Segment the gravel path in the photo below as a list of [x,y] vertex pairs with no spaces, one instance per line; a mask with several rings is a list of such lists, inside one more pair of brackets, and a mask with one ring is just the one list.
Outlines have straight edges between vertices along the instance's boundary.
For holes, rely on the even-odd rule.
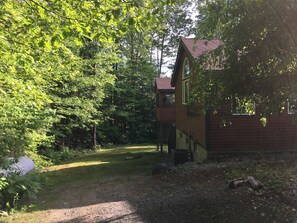
[[41,222],[67,223],[78,222],[150,222],[223,222],[260,223],[267,222],[271,223],[276,222],[296,222],[297,218],[297,213],[294,207],[288,205],[283,202],[281,198],[272,192],[267,192],[262,196],[257,196],[246,188],[241,188],[234,190],[230,190],[226,188],[227,183],[223,171],[223,167],[205,167],[185,166],[185,167],[168,173],[156,176],[145,176],[119,177],[109,178],[88,184],[77,183],[67,187],[56,188],[47,192],[52,195],[51,201],[46,200],[48,209],[41,212]]

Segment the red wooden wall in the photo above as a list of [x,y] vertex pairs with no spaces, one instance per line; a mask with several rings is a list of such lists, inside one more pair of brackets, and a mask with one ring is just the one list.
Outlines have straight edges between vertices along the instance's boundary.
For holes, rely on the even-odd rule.
[[[176,128],[181,131],[190,136],[197,142],[201,145],[205,147],[206,146],[205,135],[205,116],[203,115],[189,116],[188,113],[188,106],[183,104],[182,103],[182,66],[179,66],[178,71],[178,75],[176,81],[175,90],[176,112]],[[182,64],[184,60],[185,56],[185,52],[186,51],[182,50],[179,56],[179,60],[180,64]],[[190,67],[191,65],[191,60],[190,62]]]
[[218,113],[217,115],[210,115],[207,124],[207,134],[208,150],[212,152],[239,152],[243,151],[247,152],[258,151],[284,151],[295,150],[297,147],[297,124],[293,120],[293,116],[286,114],[279,114],[268,117],[268,122],[265,127],[261,124],[259,115],[246,116],[244,115],[233,115],[230,120],[232,124],[222,128],[221,121],[221,117]]

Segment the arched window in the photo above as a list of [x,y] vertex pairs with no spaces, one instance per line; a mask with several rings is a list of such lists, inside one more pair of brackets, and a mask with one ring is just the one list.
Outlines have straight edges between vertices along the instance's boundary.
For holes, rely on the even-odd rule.
[[190,69],[189,62],[187,58],[184,59],[183,70],[183,78],[188,78],[190,75]]
[[183,104],[187,104],[189,101],[189,85],[190,69],[189,62],[187,58],[185,58],[183,63],[182,76],[182,102]]

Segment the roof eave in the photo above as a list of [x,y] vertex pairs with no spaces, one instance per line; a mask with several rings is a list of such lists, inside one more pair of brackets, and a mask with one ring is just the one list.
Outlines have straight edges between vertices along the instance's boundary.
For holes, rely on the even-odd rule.
[[177,54],[175,63],[173,72],[171,82],[171,86],[174,87],[175,87],[175,84],[177,76],[178,63],[180,55],[181,50],[182,48],[186,51],[187,55],[190,55],[192,59],[193,57],[193,56],[189,50],[187,48],[182,39],[181,37],[180,40]]

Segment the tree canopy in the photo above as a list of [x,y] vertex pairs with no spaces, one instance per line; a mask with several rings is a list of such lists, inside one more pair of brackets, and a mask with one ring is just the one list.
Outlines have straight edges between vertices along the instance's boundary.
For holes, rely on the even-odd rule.
[[218,101],[223,101],[233,95],[249,98],[256,102],[257,106],[261,108],[263,115],[283,111],[288,101],[295,101],[297,97],[297,84],[296,80],[297,56],[297,41],[296,37],[297,19],[297,6],[295,0],[216,0],[212,1],[206,0],[201,0],[198,7],[199,13],[199,18],[196,31],[198,38],[205,38],[210,39],[217,38],[222,40],[222,44],[212,55],[216,64],[219,59],[223,69],[220,76],[213,73],[206,75],[202,73],[199,82],[201,89],[197,88],[195,94],[197,95],[203,91],[206,91],[200,101],[208,100],[208,107],[218,107]]
[[[144,0],[140,1],[130,0],[126,1],[118,0],[107,1],[87,0],[82,1],[58,0],[45,1],[29,0],[5,0],[0,2],[0,125],[0,156],[14,156],[36,148],[54,143],[58,146],[71,145],[71,141],[75,142],[77,136],[92,130],[94,125],[104,122],[104,112],[100,109],[109,87],[113,85],[116,80],[115,65],[128,58],[122,51],[125,46],[123,42],[132,28],[137,36],[141,36],[138,34],[151,32],[155,33],[162,29],[161,25],[166,18],[162,16],[166,7],[174,7],[173,1]],[[138,41],[145,46],[152,43],[152,38],[143,35]],[[146,65],[149,61],[147,56],[142,59]],[[132,68],[135,60],[131,59]],[[129,69],[122,74],[128,74]]]

